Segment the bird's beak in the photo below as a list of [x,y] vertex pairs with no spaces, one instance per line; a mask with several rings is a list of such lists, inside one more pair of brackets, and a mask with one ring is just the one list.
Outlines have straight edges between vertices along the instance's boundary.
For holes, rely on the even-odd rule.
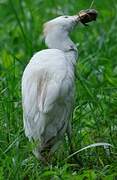
[[96,21],[98,14],[98,12],[94,9],[86,9],[88,10],[83,10],[78,13],[78,18],[80,22],[86,26],[88,26],[87,23],[92,21]]

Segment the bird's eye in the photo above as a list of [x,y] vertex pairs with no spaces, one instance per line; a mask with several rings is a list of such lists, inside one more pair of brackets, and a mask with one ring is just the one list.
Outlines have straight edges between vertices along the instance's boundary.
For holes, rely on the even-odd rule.
[[68,18],[68,16],[64,16],[64,18]]

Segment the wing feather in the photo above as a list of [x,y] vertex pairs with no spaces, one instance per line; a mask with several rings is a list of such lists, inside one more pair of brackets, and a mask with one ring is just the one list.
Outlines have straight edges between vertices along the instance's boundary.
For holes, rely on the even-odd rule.
[[34,140],[38,140],[42,141],[42,136],[43,138],[43,142],[50,141],[48,140],[52,138],[59,135],[61,129],[63,129],[62,133],[65,132],[66,127],[68,122],[67,119],[69,119],[70,109],[69,101],[71,102],[69,94],[69,90],[71,79],[67,80],[66,76],[68,72],[71,73],[67,69],[66,59],[60,50],[46,50],[38,53],[33,57],[27,66],[23,74],[22,83],[22,89],[23,107],[23,111],[24,127],[26,136],[31,140],[33,138]]
[[54,104],[59,96],[60,84],[53,80],[48,73],[43,70],[43,74],[41,71],[36,74],[36,71],[33,75],[33,72],[29,77],[29,74],[24,76],[23,80],[22,81],[22,89],[23,103],[24,123],[25,132],[26,136],[30,139],[33,137],[35,139],[39,138],[43,132],[45,125],[45,123],[48,124],[49,119],[48,119],[46,114],[50,112],[53,108]]

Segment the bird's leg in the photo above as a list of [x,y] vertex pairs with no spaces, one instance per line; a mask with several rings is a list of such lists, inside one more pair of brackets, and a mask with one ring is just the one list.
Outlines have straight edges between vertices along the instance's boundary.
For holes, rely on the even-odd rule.
[[44,165],[48,165],[49,163],[49,159],[50,155],[49,151],[50,153],[50,149],[46,147],[41,147],[39,150],[39,157],[41,161]]
[[50,139],[46,142],[43,142],[39,149],[39,153],[41,161],[46,165],[50,163],[51,157],[52,152],[51,154],[51,149],[52,147],[54,142],[54,138],[52,138]]
[[50,149],[48,145],[46,144],[42,144],[38,143],[38,145],[34,148],[33,153],[37,159],[41,161],[42,165],[47,165],[48,163],[48,157],[50,153],[49,154],[50,150]]

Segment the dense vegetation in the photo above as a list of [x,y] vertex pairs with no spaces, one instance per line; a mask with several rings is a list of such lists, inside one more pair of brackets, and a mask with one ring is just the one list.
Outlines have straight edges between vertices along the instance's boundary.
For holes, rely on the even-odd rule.
[[76,14],[79,10],[89,8],[91,1],[79,0],[63,0],[65,1],[53,0],[0,0],[0,180],[5,179],[17,180],[22,179],[52,179],[71,179],[75,180],[80,179],[112,179],[117,178],[117,154],[116,150],[117,140],[117,12],[117,2],[114,0],[95,0],[93,7],[99,11],[99,16],[96,23],[91,23],[90,27],[79,26],[71,35],[75,43],[78,43],[79,55],[79,60],[76,67],[76,102],[74,110],[72,123],[73,129],[72,140],[75,151],[87,146],[87,145],[99,142],[106,142],[111,144],[115,147],[109,149],[101,147],[94,147],[78,153],[78,157],[79,161],[76,161],[72,158],[66,159],[69,155],[69,149],[67,141],[64,141],[53,159],[53,164],[46,167],[42,167],[32,154],[32,146],[24,136],[22,118],[21,95],[21,81],[22,73],[31,56],[37,51],[46,48],[43,41],[43,35],[42,33],[43,23],[50,19],[62,14]]

